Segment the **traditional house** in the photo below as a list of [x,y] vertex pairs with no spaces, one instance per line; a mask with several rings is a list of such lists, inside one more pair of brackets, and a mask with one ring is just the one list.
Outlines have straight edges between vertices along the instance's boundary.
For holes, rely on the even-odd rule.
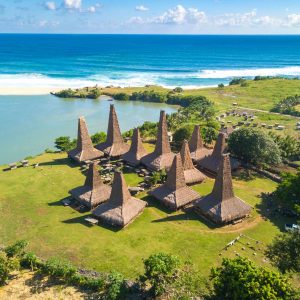
[[106,154],[111,157],[118,157],[122,155],[127,152],[128,152],[130,146],[124,142],[120,129],[116,112],[114,106],[115,105],[110,105],[109,123],[108,124],[107,136],[106,141],[97,145],[96,148],[102,151]]
[[192,135],[189,141],[189,147],[191,154],[191,158],[196,162],[206,156],[211,154],[212,152],[212,150],[205,147],[204,147],[200,131],[200,127],[199,125],[195,125]]
[[104,156],[103,152],[98,150],[94,148],[90,137],[88,131],[87,125],[85,120],[83,116],[78,119],[78,131],[77,144],[76,148],[68,152],[68,156],[74,160],[80,162],[84,162],[90,160],[94,160],[103,156]]
[[122,154],[122,159],[128,164],[134,166],[136,166],[140,164],[140,160],[146,155],[147,155],[147,152],[144,147],[140,136],[139,130],[140,129],[136,128],[134,130],[130,148],[128,152],[123,155]]
[[84,205],[90,209],[91,209],[104,202],[108,200],[110,196],[111,192],[111,187],[103,183],[98,172],[96,163],[92,163],[89,167],[84,185],[73,189],[69,192],[73,198],[77,200]]
[[184,172],[185,181],[187,184],[191,184],[198,183],[204,181],[206,177],[202,172],[195,168],[192,161],[188,144],[189,143],[185,140],[183,143],[180,154],[181,156],[182,163]]
[[160,114],[160,118],[158,128],[157,139],[155,148],[154,152],[151,153],[145,156],[141,159],[142,164],[144,164],[147,168],[151,170],[156,171],[164,169],[169,169],[172,163],[175,154],[171,152],[171,149],[168,135],[166,117],[165,112],[161,110]]
[[213,190],[210,194],[199,200],[195,203],[195,207],[196,211],[205,217],[218,224],[223,224],[235,221],[243,218],[250,214],[251,210],[251,207],[239,198],[235,196],[233,190],[231,172],[230,159],[228,154],[222,155],[219,168],[217,177],[214,184]]
[[200,198],[200,195],[195,191],[186,185],[184,175],[180,154],[177,154],[174,158],[171,168],[168,173],[166,182],[162,185],[156,188],[149,192],[150,196],[151,195],[160,201],[165,205],[171,209],[176,210],[182,207],[195,200]]
[[[218,173],[218,169],[221,163],[222,157],[226,149],[226,139],[225,141],[226,136],[225,133],[220,132],[213,150],[212,154],[204,157],[198,161],[198,165],[203,169],[212,174],[215,175]],[[240,165],[238,161],[236,159],[230,158],[231,162],[231,167],[233,170],[237,169]]]
[[93,212],[93,214],[105,223],[116,226],[124,227],[135,219],[144,209],[147,204],[147,202],[141,200],[136,198],[132,197],[129,191],[122,173],[120,171],[116,171],[114,177],[110,199],[106,202],[96,208]]

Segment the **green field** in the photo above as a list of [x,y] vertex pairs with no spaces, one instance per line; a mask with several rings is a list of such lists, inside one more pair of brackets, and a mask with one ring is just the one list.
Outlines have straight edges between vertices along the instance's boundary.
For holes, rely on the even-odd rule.
[[[260,193],[273,191],[276,186],[274,182],[257,176],[252,179],[245,179],[241,176],[234,179],[234,186],[236,194],[254,207],[252,216],[243,222],[236,225],[232,225],[221,228],[217,228],[205,222],[192,212],[186,213],[182,211],[171,213],[167,211],[154,200],[144,194],[137,195],[148,201],[149,205],[138,219],[122,231],[107,227],[97,226],[92,227],[85,223],[84,219],[87,213],[81,213],[69,207],[62,206],[60,200],[68,196],[69,190],[83,183],[84,178],[78,166],[70,164],[65,154],[42,154],[30,160],[30,164],[39,162],[39,168],[28,167],[4,172],[4,166],[0,170],[0,239],[3,244],[13,243],[17,239],[27,239],[30,243],[29,248],[43,258],[54,256],[65,257],[79,266],[100,271],[118,270],[129,278],[133,278],[142,272],[143,266],[142,259],[147,257],[154,252],[162,251],[174,253],[185,259],[190,259],[203,274],[207,275],[211,267],[220,263],[221,257],[236,255],[235,251],[252,258],[261,264],[266,264],[263,260],[262,250],[284,226],[284,222],[292,220],[285,220],[280,217],[270,220],[263,220],[256,206],[261,204]],[[242,238],[241,243],[226,251],[221,251],[227,243],[237,237],[241,232],[252,239],[264,242],[258,245],[247,238]],[[202,196],[212,191],[213,179],[207,179],[205,183],[194,187]],[[130,186],[134,186],[142,179],[135,174],[125,174],[127,182]],[[240,250],[241,244],[247,241],[251,241],[251,248],[247,244],[245,250]]]

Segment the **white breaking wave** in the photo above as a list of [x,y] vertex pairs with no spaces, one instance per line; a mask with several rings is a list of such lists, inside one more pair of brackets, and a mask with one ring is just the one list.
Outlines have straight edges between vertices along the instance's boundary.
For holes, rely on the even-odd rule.
[[293,67],[271,68],[246,69],[242,69],[214,70],[204,70],[199,72],[197,76],[197,78],[208,78],[217,79],[237,77],[243,77],[266,76],[299,76],[300,74],[300,66],[291,66]]
[[[93,86],[97,85],[102,87],[111,85],[123,87],[153,85],[159,85],[170,88],[174,88],[176,86],[180,86],[187,89],[196,88],[212,87],[217,85],[217,79],[228,79],[236,77],[273,76],[300,76],[300,66],[290,66],[292,67],[272,68],[245,69],[211,70],[203,70],[198,72],[166,73],[146,73],[139,72],[113,73],[108,75],[104,74],[99,74],[84,78],[55,78],[40,74],[28,73],[30,74],[0,74],[0,88],[45,88],[49,89],[70,88],[79,88],[87,86]],[[205,82],[205,80],[213,79]]]

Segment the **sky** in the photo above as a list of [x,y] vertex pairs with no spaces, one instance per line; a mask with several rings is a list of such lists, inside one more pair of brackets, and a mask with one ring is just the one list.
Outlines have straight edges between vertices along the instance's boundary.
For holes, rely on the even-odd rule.
[[0,33],[101,33],[124,34],[300,34],[300,0],[180,0],[56,0],[0,0]]

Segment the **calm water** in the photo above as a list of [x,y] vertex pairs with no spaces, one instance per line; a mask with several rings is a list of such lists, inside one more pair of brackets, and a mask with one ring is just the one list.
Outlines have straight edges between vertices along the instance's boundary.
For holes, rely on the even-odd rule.
[[53,142],[56,137],[66,135],[76,137],[77,131],[77,117],[84,115],[88,123],[90,134],[94,133],[98,131],[107,131],[109,104],[114,103],[118,114],[120,126],[122,131],[126,131],[135,126],[140,125],[145,121],[158,121],[160,109],[164,109],[168,114],[177,110],[173,107],[162,104],[134,102],[120,102],[116,101],[112,102],[105,100],[63,100],[50,95],[48,96],[0,96],[0,110],[1,114],[0,123],[0,139],[1,143],[0,152],[0,164],[18,161],[27,156],[37,154],[42,152],[47,148],[54,148]]
[[101,85],[142,86],[146,84],[158,84],[166,86],[178,86],[189,87],[215,85],[221,82],[226,83],[233,77],[241,76],[250,77],[257,75],[279,75],[296,76],[300,75],[300,36],[196,36],[124,35],[6,35],[0,34],[0,86],[45,86],[54,87],[65,86],[76,87],[97,84]]

